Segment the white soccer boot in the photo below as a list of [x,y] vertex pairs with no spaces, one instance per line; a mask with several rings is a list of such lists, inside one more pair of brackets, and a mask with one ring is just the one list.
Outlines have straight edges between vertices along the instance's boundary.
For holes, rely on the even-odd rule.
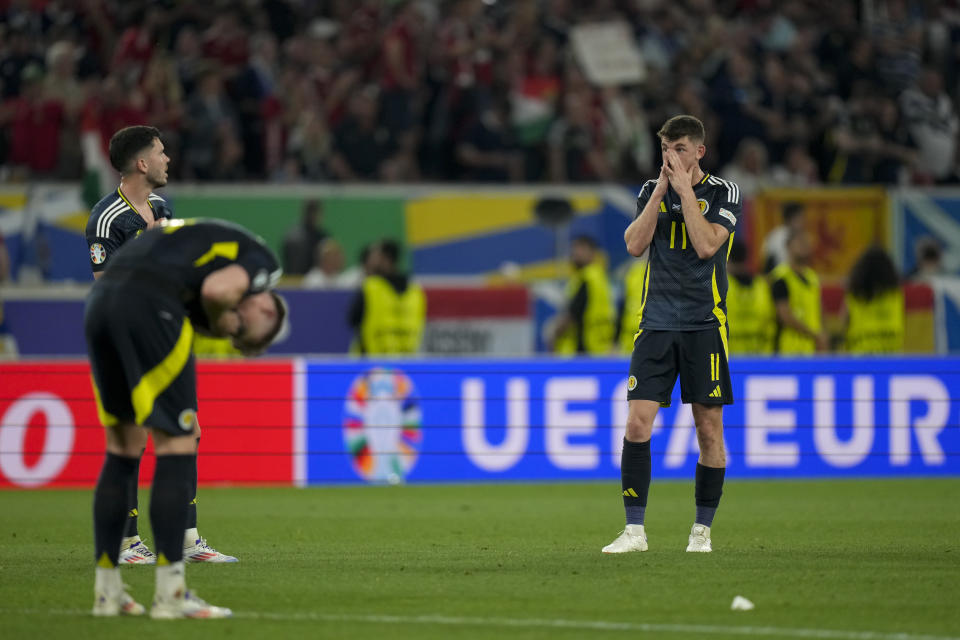
[[157,567],[156,592],[149,616],[154,619],[203,619],[226,618],[232,617],[232,611],[228,608],[210,605],[185,587],[184,564],[182,560],[166,566]]
[[645,532],[644,525],[638,525],[628,524],[620,535],[611,543],[603,548],[602,552],[607,554],[622,553],[641,551],[647,551],[648,547],[647,538]]
[[138,616],[145,614],[145,608],[134,600],[126,591],[126,586],[122,583],[118,568],[107,569],[98,567],[96,571],[95,588],[95,602],[93,607],[92,614],[99,617],[130,616]]
[[189,562],[196,563],[204,562],[209,563],[235,563],[239,560],[235,557],[224,554],[209,546],[204,538],[198,537],[191,542],[185,539],[183,554],[184,559]]
[[710,533],[710,527],[700,524],[694,524],[691,530],[688,541],[687,552],[700,552],[707,553],[712,552]]
[[153,553],[138,536],[132,536],[123,538],[118,563],[121,564],[156,564],[156,557]]

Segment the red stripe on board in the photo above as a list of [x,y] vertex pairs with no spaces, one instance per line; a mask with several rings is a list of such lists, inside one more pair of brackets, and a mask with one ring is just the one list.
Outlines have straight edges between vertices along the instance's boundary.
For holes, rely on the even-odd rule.
[[427,303],[427,318],[432,319],[455,318],[526,318],[530,315],[529,295],[526,287],[516,286],[474,289],[431,287],[426,289]]

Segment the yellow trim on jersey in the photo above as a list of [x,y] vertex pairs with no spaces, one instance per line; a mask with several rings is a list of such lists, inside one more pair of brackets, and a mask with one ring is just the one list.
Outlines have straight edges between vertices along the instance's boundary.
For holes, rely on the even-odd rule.
[[710,176],[710,174],[709,173],[705,173],[703,179],[698,183],[700,184],[705,184]]
[[[643,278],[644,282],[642,295],[641,298],[641,303],[638,312],[638,325],[642,322],[643,314],[648,295],[651,266],[650,262],[648,261],[645,268],[645,274]],[[642,332],[640,328],[633,338],[635,342]]]
[[735,232],[730,232],[728,243],[727,260],[729,260],[729,256],[732,250],[733,239],[734,235]]
[[[117,193],[129,207],[136,213],[140,215],[139,211],[134,206],[125,196],[122,192],[118,186]],[[154,209],[153,205],[150,202],[148,197],[147,203],[152,212]]]
[[682,244],[681,249],[685,250],[687,247],[687,236],[685,228],[685,223],[681,223],[681,228]]
[[135,422],[141,426],[151,414],[156,400],[163,391],[181,374],[191,355],[194,331],[188,318],[184,318],[180,334],[174,346],[168,355],[157,365],[143,376],[134,388],[131,394],[131,399],[135,414]]
[[214,242],[208,251],[194,261],[193,266],[198,267],[202,266],[212,261],[217,257],[223,257],[229,260],[235,260],[238,254],[239,246],[237,241],[231,241],[229,242]]
[[716,266],[714,266],[712,273],[712,278],[711,283],[714,302],[714,307],[712,311],[713,315],[718,319],[720,324],[719,328],[722,342],[724,349],[725,356],[729,357],[728,337],[725,330],[726,322],[726,317],[724,312],[720,309],[719,304],[722,299],[720,295],[716,277]]
[[659,208],[661,212],[665,212],[667,211],[665,203],[661,200],[659,207]]
[[676,221],[671,221],[670,244],[671,249],[675,248]]
[[98,388],[95,381],[91,375],[91,381],[98,417],[103,427],[110,427],[119,423],[118,418],[106,411],[102,402]]

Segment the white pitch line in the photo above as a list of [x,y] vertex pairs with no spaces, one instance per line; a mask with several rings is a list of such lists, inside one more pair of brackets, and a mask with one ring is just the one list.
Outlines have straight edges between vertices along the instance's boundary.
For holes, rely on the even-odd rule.
[[[599,631],[624,631],[714,635],[736,635],[752,637],[809,638],[824,640],[960,640],[960,637],[907,633],[896,633],[869,631],[849,631],[825,629],[772,627],[650,623],[585,620],[504,618],[498,617],[469,617],[434,615],[409,616],[385,614],[344,614],[313,612],[235,612],[234,619],[263,620],[281,622],[340,622],[378,624],[394,624],[515,628],[564,629]],[[72,616],[86,617],[91,615],[89,610],[71,609],[0,609],[0,614]]]

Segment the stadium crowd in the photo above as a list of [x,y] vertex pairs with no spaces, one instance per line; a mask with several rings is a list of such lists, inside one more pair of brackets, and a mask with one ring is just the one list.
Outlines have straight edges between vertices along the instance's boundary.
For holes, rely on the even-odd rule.
[[[0,179],[78,178],[99,144],[124,125],[146,123],[163,129],[174,180],[362,181],[637,181],[653,173],[658,156],[654,131],[669,116],[682,111],[703,119],[710,136],[703,168],[740,183],[745,196],[765,185],[957,182],[957,102],[960,71],[960,3],[956,0],[811,0],[781,3],[770,0],[255,0],[237,1],[0,0]],[[589,78],[572,44],[572,33],[585,23],[626,23],[646,68],[646,79],[636,84],[600,86]]]

